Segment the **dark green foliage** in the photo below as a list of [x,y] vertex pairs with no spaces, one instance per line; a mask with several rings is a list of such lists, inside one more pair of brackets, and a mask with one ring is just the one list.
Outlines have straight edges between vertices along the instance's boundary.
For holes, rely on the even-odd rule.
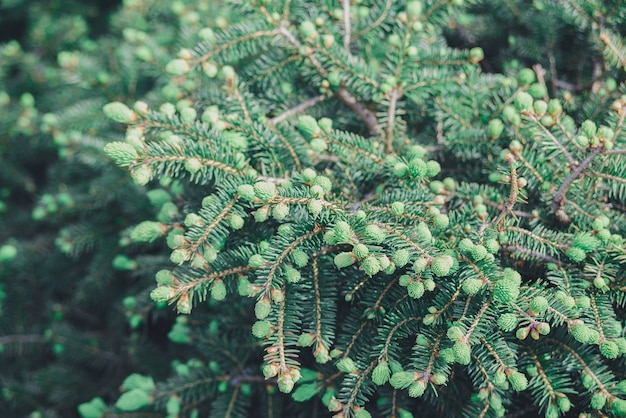
[[10,414],[95,417],[152,414],[169,417],[348,417],[391,416],[500,417],[510,413],[552,417],[574,412],[626,417],[625,309],[626,106],[624,29],[626,17],[619,2],[519,1],[353,1],[349,11],[339,2],[290,0],[215,3],[185,1],[128,0],[110,19],[107,35],[89,39],[84,31],[46,45],[41,67],[34,44],[7,43],[1,50],[0,80],[8,94],[0,96],[7,117],[0,121],[0,177],[3,181],[0,215],[9,228],[0,231],[0,329],[3,359],[9,359],[0,406]]

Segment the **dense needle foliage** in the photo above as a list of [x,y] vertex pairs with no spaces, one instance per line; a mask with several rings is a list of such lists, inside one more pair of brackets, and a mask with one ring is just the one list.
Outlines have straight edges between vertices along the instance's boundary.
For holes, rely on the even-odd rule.
[[626,416],[625,308],[626,304],[626,132],[625,46],[626,8],[620,1],[323,0],[185,1],[125,0],[118,9],[59,2],[45,6],[15,0],[0,7],[0,22],[15,28],[27,21],[24,32],[0,46],[0,340],[3,416],[160,417],[379,417]]

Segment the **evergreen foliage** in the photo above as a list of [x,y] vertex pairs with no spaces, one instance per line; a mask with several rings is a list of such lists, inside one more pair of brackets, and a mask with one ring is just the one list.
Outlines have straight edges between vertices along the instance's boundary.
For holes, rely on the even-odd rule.
[[[0,120],[1,221],[9,227],[0,231],[0,341],[5,367],[0,407],[10,415],[105,417],[121,416],[210,417],[500,417],[514,413],[529,416],[626,416],[626,246],[626,163],[625,8],[620,2],[411,0],[309,1],[298,0],[192,1],[125,0],[105,35],[88,34],[84,18],[31,6],[39,16],[22,45],[13,40],[0,48],[0,105],[7,116]],[[44,35],[60,15],[71,29]]]

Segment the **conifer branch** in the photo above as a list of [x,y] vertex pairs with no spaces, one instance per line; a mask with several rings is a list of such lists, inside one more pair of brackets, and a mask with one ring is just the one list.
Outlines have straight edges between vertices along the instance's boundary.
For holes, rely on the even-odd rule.
[[353,40],[355,41],[372,30],[380,26],[384,21],[387,17],[391,9],[392,3],[393,5],[393,0],[386,0],[385,6],[380,16],[373,22],[367,27],[359,31],[354,35]]

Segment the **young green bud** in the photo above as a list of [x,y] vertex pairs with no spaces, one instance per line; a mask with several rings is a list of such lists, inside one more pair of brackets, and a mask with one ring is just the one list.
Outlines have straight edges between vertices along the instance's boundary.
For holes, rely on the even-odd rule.
[[355,418],[372,418],[372,416],[367,410],[363,409],[357,411],[355,415]]
[[303,347],[308,347],[312,345],[315,340],[315,335],[310,333],[302,333],[298,339],[297,345]]
[[604,139],[605,140],[611,140],[614,136],[614,131],[611,129],[605,126],[600,126],[597,132],[597,136]]
[[478,244],[477,244],[473,246],[469,252],[472,259],[472,260],[477,261],[481,260],[487,257],[488,253],[487,249],[482,245]]
[[500,246],[497,240],[495,239],[489,239],[485,241],[485,246],[488,252],[492,254],[495,254],[499,252]]
[[586,343],[591,339],[592,335],[591,329],[583,323],[578,323],[572,328],[571,332],[573,337],[578,341],[582,343]]
[[372,372],[372,380],[375,384],[379,386],[383,385],[388,382],[391,375],[391,371],[388,362],[383,360],[379,362]]
[[482,280],[474,278],[469,278],[464,280],[462,286],[462,290],[469,295],[474,295],[478,293],[482,288],[483,284]]
[[436,161],[434,160],[430,160],[426,162],[426,166],[425,175],[427,177],[434,177],[440,173],[441,172],[441,168],[440,164]]
[[511,385],[512,389],[516,391],[522,391],[526,389],[528,385],[528,381],[525,375],[520,372],[516,371],[508,375],[508,380]]
[[571,408],[571,403],[568,397],[564,395],[561,395],[557,400],[557,404],[560,411],[565,413],[569,411]]
[[626,416],[626,400],[623,400],[618,398],[614,398],[612,403],[611,406],[612,411],[614,412],[617,417],[622,417]]
[[521,340],[525,340],[528,336],[530,332],[530,329],[527,327],[522,327],[524,328],[519,328],[516,332],[516,337]]
[[433,224],[437,229],[441,229],[446,228],[449,224],[449,219],[447,215],[445,214],[439,214],[433,217]]
[[534,297],[531,303],[530,308],[534,313],[539,314],[543,313],[547,308],[548,306],[548,302],[546,298],[542,296],[538,296]]
[[239,186],[238,185],[237,191],[241,198],[247,201],[251,201],[255,199],[256,195],[255,194],[255,190],[253,186],[248,184],[243,184]]
[[301,35],[305,38],[312,38],[317,36],[317,32],[315,24],[313,22],[306,20],[301,23],[299,27],[299,31]]
[[268,219],[270,211],[269,207],[268,206],[264,206],[259,208],[254,212],[254,217],[255,221],[260,223],[264,222]]
[[358,371],[355,364],[354,364],[353,360],[348,357],[341,359],[336,365],[339,370],[344,372],[347,373],[357,373]]
[[151,180],[152,176],[152,170],[147,166],[143,165],[136,168],[131,172],[131,176],[135,184],[142,186],[147,184]]
[[248,263],[249,266],[255,268],[259,268],[265,265],[266,263],[262,255],[258,254],[254,254],[249,258]]
[[537,83],[532,83],[527,91],[533,98],[538,99],[545,97],[547,94],[547,90],[545,86],[541,84]]
[[522,85],[529,85],[535,81],[536,77],[535,78],[535,73],[532,69],[526,68],[519,70],[518,76],[518,80],[521,86]]
[[405,209],[405,206],[403,202],[394,202],[391,206],[391,210],[394,215],[399,216],[403,214]]
[[304,251],[300,250],[295,250],[292,254],[293,261],[296,266],[301,268],[306,266],[308,263],[309,258],[307,254]]
[[576,247],[572,246],[567,250],[566,254],[569,259],[575,262],[579,262],[584,260],[585,259],[587,254],[586,253],[583,249]]
[[184,163],[184,167],[190,174],[194,174],[199,171],[202,167],[202,163],[201,162],[198,158],[192,157],[187,159],[186,159]]
[[276,188],[275,184],[270,182],[260,181],[253,186],[255,195],[258,198],[262,201],[269,201],[275,196],[276,192]]
[[581,128],[582,132],[587,138],[592,139],[596,134],[597,130],[597,126],[593,121],[589,120],[586,120],[582,123]]
[[432,234],[426,223],[422,222],[420,222],[415,229],[415,230],[418,235],[420,239],[428,243],[430,243],[432,239]]
[[359,243],[353,247],[353,252],[355,256],[359,259],[363,259],[364,258],[369,254],[369,250],[367,246],[363,244]]
[[271,304],[268,298],[262,298],[262,299],[258,301],[255,305],[255,315],[257,319],[262,320],[266,318],[269,314],[271,310]]
[[307,204],[307,208],[310,213],[314,216],[315,216],[319,215],[322,211],[323,210],[323,206],[322,201],[317,199],[313,199]]
[[300,281],[301,279],[301,273],[296,269],[290,266],[286,266],[285,269],[286,278],[287,282],[292,283],[296,283]]
[[175,290],[168,286],[159,286],[151,291],[150,296],[153,301],[158,303],[162,303],[166,302],[172,298],[176,296]]
[[180,59],[176,59],[169,61],[164,70],[169,74],[173,76],[180,76],[185,74],[189,72],[191,68],[189,64],[186,60]]
[[492,119],[489,123],[488,127],[488,131],[491,139],[497,139],[500,137],[504,130],[504,126],[503,122],[499,119]]
[[475,47],[470,50],[469,55],[469,59],[470,63],[476,64],[483,60],[484,58],[484,53],[483,49],[479,47]]
[[155,279],[158,284],[162,285],[166,285],[173,284],[174,282],[174,277],[170,271],[165,269],[158,271],[155,276]]
[[387,235],[379,226],[372,224],[365,227],[364,236],[369,239],[373,241],[374,243],[379,244],[383,242],[387,236]]
[[396,251],[395,251],[392,258],[393,261],[397,267],[403,267],[409,262],[410,258],[410,253],[408,250],[404,249],[400,249]]
[[124,104],[120,102],[113,102],[107,104],[103,107],[103,111],[106,116],[110,119],[116,122],[126,124],[132,122],[136,117],[133,111],[129,107]]
[[211,298],[217,301],[221,301],[224,300],[227,294],[227,290],[223,280],[219,279],[217,279],[212,282],[211,289],[210,288],[211,294]]
[[[378,272],[382,270],[380,263],[376,257],[371,255],[361,261],[361,264],[365,273],[370,276],[377,274]],[[349,253],[351,256],[353,255]]]
[[447,348],[439,351],[441,352],[439,353],[441,358],[445,363],[450,364],[454,363],[456,361],[456,357],[453,348]]
[[244,277],[240,277],[238,280],[237,285],[237,290],[240,296],[249,296],[253,293],[252,292],[251,284],[248,279]]
[[426,383],[421,380],[414,382],[409,386],[408,391],[409,396],[415,398],[420,397],[424,394],[426,387]]
[[390,381],[391,386],[397,389],[404,389],[408,387],[416,380],[416,376],[414,372],[404,371],[399,371],[401,372],[396,372],[391,376]]
[[519,321],[517,315],[510,313],[505,313],[498,318],[497,324],[500,329],[506,332],[510,332],[516,328]]
[[536,100],[533,105],[534,113],[538,116],[543,116],[546,112],[548,108],[548,104],[543,100]]
[[413,158],[409,163],[408,169],[409,173],[412,178],[420,178],[424,176],[427,172],[427,168],[426,164],[424,160],[420,158]]
[[337,268],[341,269],[349,266],[355,263],[357,260],[354,254],[350,252],[344,252],[337,254],[334,258],[334,262],[337,267]]
[[409,170],[409,168],[406,164],[402,162],[399,162],[394,165],[393,170],[394,175],[399,178],[405,177]]
[[447,255],[437,256],[432,262],[431,265],[431,270],[435,275],[439,277],[443,277],[448,275],[453,265],[453,260],[451,256]]
[[242,228],[243,227],[245,222],[244,218],[239,215],[235,214],[232,214],[229,218],[229,223],[230,227],[234,230],[238,230]]
[[515,103],[518,110],[522,112],[529,112],[534,109],[533,108],[533,99],[531,95],[525,92],[519,92],[515,99]]
[[592,409],[600,410],[603,409],[606,404],[607,398],[601,393],[597,393],[592,396],[591,400],[590,405]]
[[457,341],[452,348],[453,349],[456,362],[463,365],[468,365],[471,360],[471,351],[470,346],[466,343],[462,341]]
[[516,300],[519,295],[519,285],[512,280],[504,278],[495,283],[494,288],[494,300],[504,304],[508,304]]
[[412,0],[407,3],[406,10],[407,15],[412,18],[416,18],[420,16],[422,13],[422,2],[419,0]]
[[547,109],[550,114],[554,116],[561,114],[563,110],[562,106],[559,100],[557,99],[553,99],[549,101],[548,109]]
[[106,155],[110,157],[118,166],[123,167],[131,165],[138,157],[137,151],[130,144],[123,142],[118,141],[109,143],[104,147],[104,151]]
[[321,134],[321,130],[317,122],[313,117],[308,115],[304,115],[299,118],[297,127],[302,134],[306,139],[311,139],[317,137]]
[[583,232],[577,234],[574,238],[572,244],[573,247],[577,247],[587,252],[595,250],[600,244],[599,239],[587,232]]
[[144,221],[139,224],[135,227],[131,233],[131,240],[135,242],[152,242],[167,232],[167,226],[163,224],[158,222],[148,221]]
[[278,381],[277,381],[280,392],[285,393],[290,393],[293,389],[295,383],[293,379],[290,375],[284,374],[280,376],[279,375]]
[[268,336],[271,330],[271,325],[269,322],[260,320],[255,322],[252,327],[252,333],[255,337],[260,339],[265,337]]
[[424,272],[428,264],[427,258],[421,257],[414,263],[413,268],[416,273],[420,273]]
[[611,341],[606,341],[600,345],[600,350],[603,356],[607,358],[608,359],[614,359],[618,357],[620,353],[620,350],[618,346],[615,342]]
[[272,210],[272,216],[277,220],[282,220],[288,215],[290,210],[288,205],[287,205],[283,203],[279,203],[273,207]]
[[451,326],[447,331],[447,336],[450,340],[455,342],[463,337],[465,333],[464,333],[462,328],[459,326]]
[[425,292],[425,288],[424,284],[420,281],[415,281],[417,282],[412,282],[408,283],[407,288],[408,294],[411,298],[416,299],[418,299],[422,297]]

